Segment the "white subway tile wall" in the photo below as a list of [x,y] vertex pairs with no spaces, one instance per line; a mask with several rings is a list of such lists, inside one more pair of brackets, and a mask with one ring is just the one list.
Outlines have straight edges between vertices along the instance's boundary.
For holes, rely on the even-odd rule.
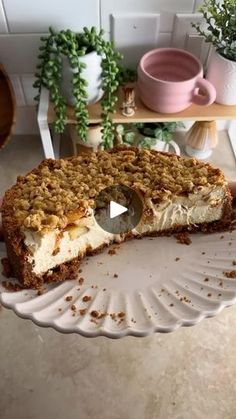
[[[203,5],[204,0],[195,0],[194,10],[195,12],[199,12],[199,8]],[[225,0],[218,0],[218,3],[221,3]]]
[[[0,0],[0,61],[5,67],[11,77],[17,100],[18,116],[16,127],[16,132],[23,133],[34,133],[37,126],[35,118],[35,112],[33,108],[35,91],[32,86],[37,58],[40,36],[45,33],[50,25],[57,29],[68,28],[77,31],[81,30],[84,26],[93,26],[105,28],[107,40],[114,38],[118,48],[129,51],[126,61],[129,65],[138,61],[143,52],[150,47],[162,47],[171,46],[173,30],[176,26],[175,14],[193,14],[200,5],[201,0],[102,0],[41,0],[37,2],[30,0]],[[188,34],[185,27],[181,36],[179,28],[177,38],[181,40],[179,45],[176,41],[174,46],[183,46],[182,38],[184,37],[187,48],[191,48],[191,41],[196,50],[198,40],[185,38],[194,33]],[[138,50],[138,43],[142,43],[142,50]]]
[[192,13],[194,6],[194,0],[128,0],[130,1],[124,0],[101,0],[101,23],[103,28],[109,33],[110,31],[110,20],[111,14],[120,13],[161,13],[160,30],[161,32],[165,32],[172,31],[174,16],[176,12],[186,12]]
[[16,73],[20,74],[25,73],[32,73],[35,71],[37,60],[38,50],[40,43],[40,34],[9,34],[5,35],[0,35],[0,59],[5,68],[8,73]]
[[14,130],[15,134],[23,135],[26,134],[38,134],[38,130],[36,108],[32,106],[24,106],[20,107],[16,107],[16,124]]
[[200,59],[201,55],[201,53],[204,43],[204,38],[195,34],[187,33],[186,35],[186,39],[185,46],[186,50],[190,52]]
[[43,32],[47,31],[50,25],[58,29],[70,28],[75,31],[79,31],[85,26],[100,26],[99,17],[100,15],[99,0],[88,0],[84,1],[80,0],[42,0],[38,1],[28,0],[2,0],[5,10],[9,27],[10,33],[22,33]]
[[196,30],[192,27],[191,23],[193,22],[195,23],[199,22],[203,19],[202,18],[201,14],[183,13],[177,13],[175,16],[174,25],[172,35],[172,44],[174,47],[185,48],[186,46],[187,39],[187,35],[191,35],[196,34]]
[[26,105],[25,101],[25,97],[23,89],[20,78],[18,75],[11,74],[10,77],[11,82],[15,93],[16,99],[16,103],[17,107],[21,107]]
[[35,104],[34,97],[38,94],[37,89],[33,88],[34,76],[31,74],[22,74],[20,78],[24,93],[25,98],[25,102],[27,106],[34,106]]
[[160,32],[158,36],[158,40],[157,45],[158,48],[170,47],[172,44],[172,33],[170,32]]
[[200,7],[203,3],[203,0],[195,0],[194,11],[197,12],[198,12]]
[[204,68],[208,58],[210,47],[210,45],[206,43],[202,37],[198,35],[196,29],[192,27],[192,23],[200,23],[203,19],[201,13],[189,14],[176,13],[172,36],[172,44],[174,47],[183,48],[196,55],[202,63]]
[[159,33],[160,21],[160,14],[132,13],[127,14],[116,14],[112,15],[111,24],[111,37],[115,42],[117,47],[124,57],[124,64],[128,66],[136,66],[143,54],[157,46]]

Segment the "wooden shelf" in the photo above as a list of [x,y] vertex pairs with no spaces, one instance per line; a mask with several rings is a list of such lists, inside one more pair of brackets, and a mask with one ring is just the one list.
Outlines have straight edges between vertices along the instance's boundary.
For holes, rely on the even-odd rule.
[[[197,121],[220,120],[218,119],[227,120],[236,119],[236,106],[226,106],[215,103],[209,106],[204,106],[192,105],[187,109],[179,113],[173,114],[162,114],[154,112],[145,107],[138,96],[137,89],[136,92],[136,103],[137,109],[134,116],[128,117],[123,116],[120,109],[123,97],[122,90],[119,88],[118,95],[118,99],[116,107],[116,112],[113,116],[113,121],[116,123],[149,122],[182,121],[193,120]],[[101,106],[99,102],[98,103],[90,105],[88,107],[90,118],[90,123],[101,123]],[[67,123],[72,125],[76,123],[73,107],[67,106]],[[52,123],[55,119],[55,115],[52,104],[50,102],[48,110],[48,123]]]

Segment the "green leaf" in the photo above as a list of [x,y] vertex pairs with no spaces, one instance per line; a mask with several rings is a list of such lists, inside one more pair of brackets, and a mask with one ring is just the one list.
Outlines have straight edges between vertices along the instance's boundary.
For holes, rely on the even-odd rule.
[[172,133],[167,131],[168,130],[163,130],[162,140],[168,143],[169,142],[171,141],[173,137],[172,138]]
[[162,140],[163,138],[163,130],[160,128],[156,128],[154,131],[154,135],[156,139]]
[[116,127],[116,132],[121,135],[123,135],[125,130],[124,131],[124,126],[122,124],[118,124]]
[[154,136],[154,129],[148,127],[144,127],[143,132],[144,135],[150,136]]
[[51,35],[55,35],[55,33],[54,29],[50,26],[49,28],[49,32]]
[[164,123],[164,126],[168,131],[173,133],[173,131],[174,133],[177,127],[177,123],[175,122],[166,122],[168,123]]
[[135,125],[138,129],[142,129],[144,127],[144,123],[136,123]]
[[180,121],[178,122],[177,123],[177,127],[180,128],[185,128],[185,124],[181,121]]
[[34,89],[35,88],[39,88],[41,85],[40,80],[36,80],[33,84]]
[[133,132],[127,132],[124,137],[124,143],[133,144],[136,136],[137,135]]

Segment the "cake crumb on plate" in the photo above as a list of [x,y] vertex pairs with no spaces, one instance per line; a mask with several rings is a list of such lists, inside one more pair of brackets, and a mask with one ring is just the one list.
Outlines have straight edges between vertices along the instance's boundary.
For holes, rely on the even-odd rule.
[[81,316],[84,316],[86,314],[87,310],[88,309],[80,309],[79,312]]
[[184,233],[179,233],[174,237],[176,238],[178,243],[188,245],[190,245],[192,242],[188,233],[186,232],[182,232]]
[[17,283],[15,283],[8,281],[3,281],[2,284],[5,289],[12,292],[15,292],[23,290],[24,288],[23,286]]
[[113,255],[116,254],[116,250],[114,247],[112,250],[111,248],[108,252],[109,255]]
[[84,282],[86,280],[82,277],[80,277],[78,281],[81,286]]
[[83,302],[87,302],[91,300],[93,298],[91,296],[85,295],[82,299]]
[[227,271],[223,272],[224,276],[228,278],[236,278],[236,270],[231,270],[233,271]]

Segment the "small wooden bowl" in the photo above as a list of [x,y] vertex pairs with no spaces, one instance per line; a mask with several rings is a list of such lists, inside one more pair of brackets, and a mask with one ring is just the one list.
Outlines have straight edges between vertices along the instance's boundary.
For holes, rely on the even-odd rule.
[[0,148],[2,148],[7,142],[12,134],[12,130],[15,124],[16,120],[16,104],[15,97],[12,85],[10,80],[6,72],[0,63]]

